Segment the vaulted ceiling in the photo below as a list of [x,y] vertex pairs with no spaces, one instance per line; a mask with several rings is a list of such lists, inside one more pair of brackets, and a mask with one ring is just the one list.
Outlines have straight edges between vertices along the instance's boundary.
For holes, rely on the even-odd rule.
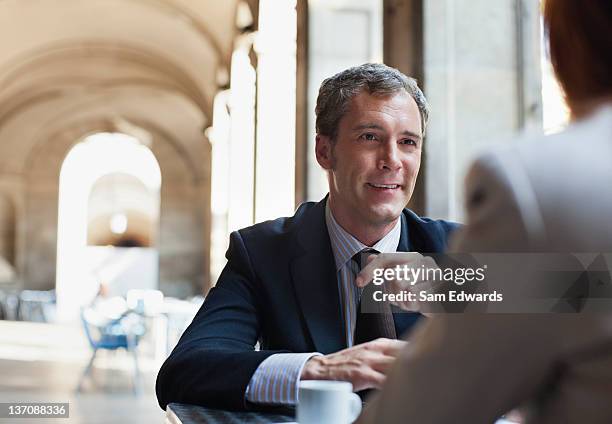
[[[77,127],[88,121],[107,122],[110,127],[135,126],[171,137],[187,160],[198,157],[204,138],[203,129],[211,123],[212,100],[229,69],[233,43],[237,33],[236,24],[237,0],[0,0],[0,173],[23,173],[32,151],[53,141],[53,135],[64,129]],[[249,1],[250,10],[255,17],[256,1]]]

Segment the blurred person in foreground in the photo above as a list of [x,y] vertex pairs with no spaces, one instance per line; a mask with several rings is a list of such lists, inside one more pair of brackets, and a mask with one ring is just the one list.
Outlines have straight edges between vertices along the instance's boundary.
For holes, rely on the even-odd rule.
[[[507,149],[487,154],[474,162],[466,178],[467,225],[452,244],[451,252],[612,252],[612,112],[612,1],[545,0],[544,18],[549,38],[552,63],[572,113],[572,123],[564,133],[516,144]],[[357,423],[491,423],[508,411],[519,407],[527,423],[612,423],[612,314],[607,313],[557,314],[456,314],[436,315],[419,327],[389,373],[383,389],[366,408]]]

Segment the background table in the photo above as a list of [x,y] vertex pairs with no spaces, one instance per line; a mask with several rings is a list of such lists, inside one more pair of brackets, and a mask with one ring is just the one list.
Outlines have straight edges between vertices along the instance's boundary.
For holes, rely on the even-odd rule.
[[291,414],[268,413],[254,412],[238,412],[219,410],[184,404],[172,403],[166,407],[166,424],[226,424],[259,423],[263,424],[282,423],[288,423],[295,422],[295,417]]

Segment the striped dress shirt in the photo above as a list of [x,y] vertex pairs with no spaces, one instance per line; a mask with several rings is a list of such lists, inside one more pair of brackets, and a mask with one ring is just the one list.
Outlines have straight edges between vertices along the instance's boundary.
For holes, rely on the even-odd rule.
[[[321,354],[316,352],[306,353],[283,353],[270,356],[261,363],[253,375],[246,390],[246,399],[252,403],[293,405],[297,403],[298,393],[298,382],[305,363],[312,357]],[[351,258],[362,250],[368,247],[351,235],[338,224],[332,214],[328,204],[326,203],[325,218],[335,261],[341,312],[344,322],[347,347],[351,347],[353,343],[354,331],[361,291],[355,284],[356,268]],[[396,252],[399,244],[401,229],[401,221],[399,217],[394,228],[371,248],[382,253]]]

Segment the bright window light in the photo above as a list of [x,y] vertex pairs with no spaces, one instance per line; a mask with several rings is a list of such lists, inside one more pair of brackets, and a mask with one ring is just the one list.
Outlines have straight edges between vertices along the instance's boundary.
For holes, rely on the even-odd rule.
[[112,233],[117,234],[123,234],[126,232],[128,223],[127,216],[123,213],[116,213],[111,216],[110,222],[110,229]]

